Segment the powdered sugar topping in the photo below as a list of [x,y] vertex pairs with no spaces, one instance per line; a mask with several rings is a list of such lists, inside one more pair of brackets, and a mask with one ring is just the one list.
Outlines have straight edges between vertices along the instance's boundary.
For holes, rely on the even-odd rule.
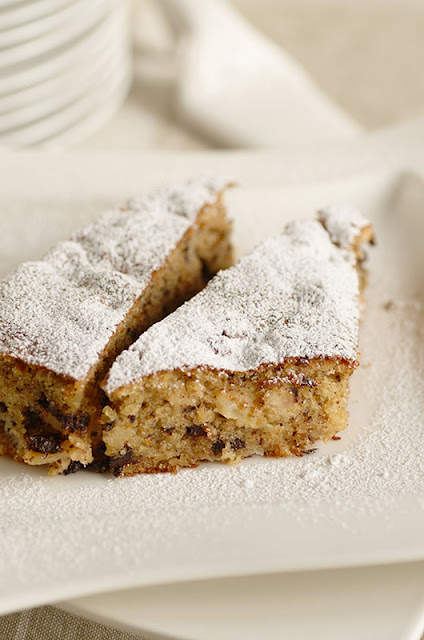
[[332,241],[340,247],[346,249],[351,248],[363,228],[370,224],[367,220],[354,206],[343,204],[335,204],[324,208],[319,211],[319,217],[329,233]]
[[[187,369],[205,365],[222,370],[238,371],[251,370],[265,363],[278,363],[289,357],[339,357],[353,362],[357,356],[359,315],[357,274],[352,264],[352,254],[334,244],[327,231],[316,219],[290,223],[281,235],[268,240],[232,268],[217,275],[203,291],[161,322],[150,328],[126,351],[121,354],[112,366],[105,388],[107,393],[157,371],[179,368]],[[348,215],[344,220],[347,229],[353,225]]]
[[124,318],[136,299],[146,287],[154,271],[158,269],[190,226],[195,222],[198,212],[205,204],[213,202],[218,194],[228,183],[228,179],[218,178],[192,181],[160,188],[144,197],[132,200],[127,209],[109,211],[68,241],[58,244],[42,261],[25,263],[0,283],[0,353],[21,359],[27,363],[45,367],[57,373],[82,380],[97,362],[117,326]]

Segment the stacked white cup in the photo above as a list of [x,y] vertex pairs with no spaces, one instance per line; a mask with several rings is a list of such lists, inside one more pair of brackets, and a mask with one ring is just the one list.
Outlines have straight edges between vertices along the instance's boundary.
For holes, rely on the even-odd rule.
[[131,60],[128,7],[127,0],[0,0],[0,147],[16,148],[37,146],[64,147],[74,144],[93,132],[104,123],[121,104],[127,94],[131,79]]

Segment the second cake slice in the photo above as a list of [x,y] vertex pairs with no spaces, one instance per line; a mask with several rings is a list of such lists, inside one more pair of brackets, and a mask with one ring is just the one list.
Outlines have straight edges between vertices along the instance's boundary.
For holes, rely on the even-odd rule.
[[319,220],[307,220],[289,224],[281,235],[269,240],[229,270],[219,273],[201,293],[145,333],[114,362],[104,386],[111,402],[103,411],[103,440],[115,475],[176,470],[206,461],[233,462],[253,454],[276,456],[299,455],[312,449],[317,440],[330,438],[346,426],[349,377],[357,364],[357,354],[363,255],[360,245],[373,240],[373,229],[359,213],[349,208],[332,207],[321,213]]

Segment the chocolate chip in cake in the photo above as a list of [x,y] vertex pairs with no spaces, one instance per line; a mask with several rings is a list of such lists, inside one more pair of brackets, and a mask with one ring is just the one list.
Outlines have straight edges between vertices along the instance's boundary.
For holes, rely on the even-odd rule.
[[50,404],[44,392],[42,392],[39,399],[39,404],[40,404],[42,408],[49,410],[50,410]]
[[7,412],[7,407],[5,403],[4,402],[0,402],[0,412],[3,413]]
[[57,453],[57,452],[61,451],[61,438],[60,434],[52,434],[48,435],[37,435],[29,436],[26,440],[28,448],[33,451],[45,454]]
[[186,432],[188,436],[193,438],[207,435],[204,427],[200,425],[192,425],[187,427]]
[[118,476],[123,467],[128,464],[132,461],[132,449],[128,448],[126,452],[122,455],[118,457],[110,459],[109,466],[112,473],[116,476]]
[[72,474],[84,468],[84,466],[81,462],[71,461],[68,466],[63,472],[63,475],[67,475]]
[[89,414],[84,412],[77,414],[65,414],[54,406],[48,399],[44,393],[42,393],[39,400],[39,404],[45,409],[61,423],[62,428],[66,431],[74,432],[78,431],[81,433],[87,431],[90,419]]
[[31,431],[39,430],[42,426],[42,422],[41,418],[39,414],[28,407],[22,411],[25,420],[24,423],[27,432],[33,430]]
[[24,419],[24,423],[26,430],[26,442],[29,449],[36,452],[47,454],[61,452],[61,435],[58,433],[49,433],[48,426],[44,424],[39,414],[28,407],[23,411]]
[[128,417],[129,421],[133,423],[135,421],[136,417],[135,415],[129,415]]
[[214,455],[219,455],[225,447],[225,442],[221,439],[219,439],[215,441],[212,446],[212,451]]
[[67,431],[74,432],[78,431],[81,433],[87,431],[89,425],[90,417],[88,413],[81,413],[77,414],[62,414],[60,421],[64,430]]
[[106,448],[104,442],[101,442],[93,448],[93,453],[94,461],[86,467],[88,470],[100,473],[108,472],[110,469],[110,459],[106,456],[105,452]]
[[231,447],[234,451],[245,448],[246,445],[244,440],[240,438],[236,437],[237,438],[232,439],[230,443]]

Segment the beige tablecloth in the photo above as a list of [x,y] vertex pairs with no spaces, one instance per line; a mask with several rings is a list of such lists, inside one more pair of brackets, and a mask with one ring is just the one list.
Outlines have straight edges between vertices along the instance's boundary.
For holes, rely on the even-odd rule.
[[8,615],[0,618],[0,640],[137,640],[150,640],[146,637],[123,632],[83,619],[53,607],[46,606]]
[[[53,607],[47,606],[6,616],[0,619],[0,640],[151,640],[149,637],[122,632],[78,617]],[[424,640],[424,634],[421,639]]]

